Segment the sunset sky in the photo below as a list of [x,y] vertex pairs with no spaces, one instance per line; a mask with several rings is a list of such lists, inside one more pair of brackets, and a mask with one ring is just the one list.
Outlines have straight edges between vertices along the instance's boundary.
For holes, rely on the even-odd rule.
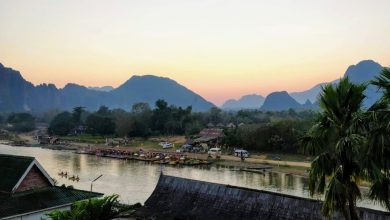
[[116,1],[57,0],[37,1],[0,0],[0,63],[20,71],[25,79],[35,84],[46,83],[55,83],[59,88],[70,82],[91,86],[99,86],[110,85],[116,87],[134,75],[151,74],[168,77],[173,79],[218,105],[227,99],[254,93],[265,95],[273,91],[286,90],[290,92],[304,90],[320,82],[330,81],[341,77],[348,66],[364,59],[372,59],[385,66],[390,66],[390,0],[263,0],[237,0],[233,1],[221,0],[136,0]]

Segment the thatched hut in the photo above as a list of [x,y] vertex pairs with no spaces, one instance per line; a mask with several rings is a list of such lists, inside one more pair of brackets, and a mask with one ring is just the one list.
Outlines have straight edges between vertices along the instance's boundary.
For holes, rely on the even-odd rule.
[[[143,207],[137,211],[138,217],[149,219],[245,219],[249,220],[253,219],[266,219],[270,220],[277,219],[296,220],[323,219],[320,213],[321,201],[265,191],[232,186],[182,178],[170,176],[161,175],[156,188]],[[361,219],[372,219],[381,220],[390,219],[389,213],[364,208],[359,208],[358,213]],[[342,219],[337,214],[333,219]]]

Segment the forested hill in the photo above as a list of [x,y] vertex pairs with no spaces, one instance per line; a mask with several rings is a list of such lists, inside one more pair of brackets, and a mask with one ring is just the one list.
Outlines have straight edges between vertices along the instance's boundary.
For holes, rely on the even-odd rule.
[[55,109],[69,110],[76,106],[83,106],[90,110],[97,110],[100,106],[104,105],[110,108],[120,108],[128,110],[134,104],[138,102],[148,103],[151,107],[159,99],[163,99],[176,106],[181,107],[192,106],[193,111],[206,111],[215,105],[209,102],[199,95],[170,79],[166,78],[149,75],[145,76],[133,76],[118,88],[106,91],[82,86],[75,84],[67,84],[64,88],[60,89],[52,84],[43,84],[36,86],[25,80],[19,72],[10,68],[5,67],[0,63],[0,112],[19,112],[24,111],[43,112]]

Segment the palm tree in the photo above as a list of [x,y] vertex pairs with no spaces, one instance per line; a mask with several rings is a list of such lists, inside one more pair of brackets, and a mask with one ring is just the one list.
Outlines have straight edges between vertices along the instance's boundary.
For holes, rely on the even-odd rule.
[[362,109],[362,103],[365,97],[363,93],[367,86],[360,84],[356,85],[350,82],[348,78],[343,78],[337,86],[329,85],[323,87],[322,92],[319,98],[320,106],[322,110],[319,114],[315,124],[302,139],[302,142],[305,152],[316,156],[311,165],[309,176],[309,189],[312,196],[315,194],[325,194],[324,202],[321,211],[326,217],[331,218],[335,210],[342,213],[345,219],[359,219],[356,210],[356,201],[361,198],[361,194],[358,184],[361,178],[362,169],[361,165],[361,155],[365,148],[365,132],[363,121],[364,115]]
[[372,183],[369,196],[373,200],[378,202],[390,210],[390,134],[390,68],[384,68],[379,76],[376,77],[371,83],[376,86],[377,86],[379,91],[383,92],[383,97],[367,110],[366,117],[365,119],[368,131],[367,133],[368,139],[367,147],[363,161],[364,169],[362,174]]
[[390,98],[390,68],[383,68],[379,76],[375,77],[375,79],[370,83],[378,87],[378,89],[383,91],[384,94],[383,95],[382,99],[387,99],[388,102]]

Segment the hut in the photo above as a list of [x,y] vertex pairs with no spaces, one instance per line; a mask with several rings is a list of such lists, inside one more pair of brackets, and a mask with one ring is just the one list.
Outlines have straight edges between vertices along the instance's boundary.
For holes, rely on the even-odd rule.
[[217,128],[208,128],[201,130],[198,136],[198,138],[194,139],[193,142],[196,145],[202,146],[206,145],[209,147],[214,146],[219,143],[219,142],[223,136],[223,129]]
[[[136,213],[140,218],[153,219],[211,219],[215,220],[224,219],[240,219],[253,220],[261,219],[274,220],[278,219],[291,220],[323,219],[320,213],[321,201],[277,193],[214,183],[176,177],[161,174],[159,181],[155,189],[142,208],[138,209]],[[363,208],[358,208],[358,213],[361,219],[372,219],[381,220],[390,219],[390,213]],[[336,213],[333,219],[343,219]]]
[[38,142],[38,144],[46,145],[47,144],[52,144],[52,145],[56,144],[60,144],[60,139],[56,137],[52,137],[47,135],[38,135],[36,138]]
[[245,123],[240,123],[239,122],[238,127],[241,127],[245,125]]
[[210,122],[210,123],[207,124],[208,129],[209,128],[212,128],[216,126],[214,124]]
[[229,125],[228,123],[226,127],[230,129],[232,129],[236,128],[236,125],[232,123],[229,123]]
[[71,130],[68,135],[72,135],[76,136],[81,135],[85,133],[87,129],[87,127],[82,125],[78,125],[80,126],[77,126],[72,129]]
[[102,196],[103,194],[63,187],[56,187],[53,180],[34,157],[27,157],[21,156],[0,154],[0,171],[1,175],[0,182],[0,219],[40,219],[44,218],[46,214],[54,210],[70,210],[72,203],[78,201]]
[[221,128],[225,127],[226,126],[222,123],[218,123],[216,126],[216,127]]
[[38,144],[49,144],[50,142],[51,137],[46,135],[38,135],[36,138],[38,142]]

